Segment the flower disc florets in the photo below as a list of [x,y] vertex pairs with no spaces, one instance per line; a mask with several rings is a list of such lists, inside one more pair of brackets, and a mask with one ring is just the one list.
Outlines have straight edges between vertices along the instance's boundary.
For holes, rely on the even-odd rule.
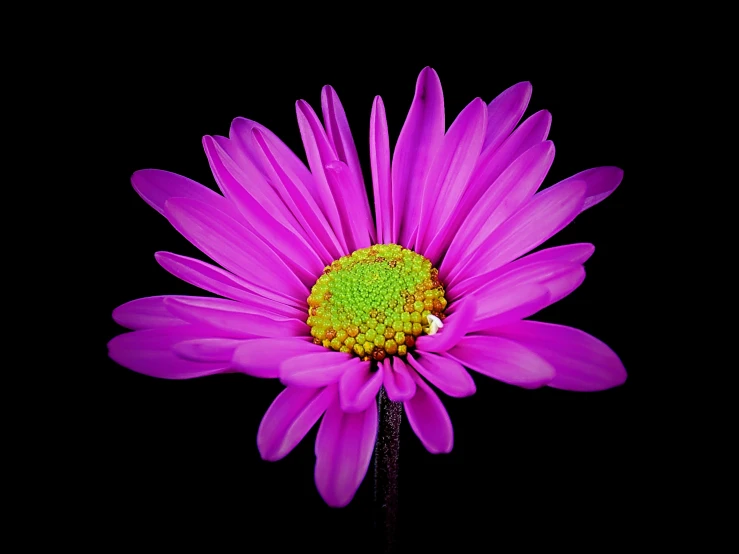
[[405,355],[422,333],[435,332],[428,316],[443,320],[446,301],[442,284],[438,281],[438,271],[427,258],[396,244],[382,244],[358,250],[333,262],[318,279],[308,298],[309,310],[308,324],[315,343],[337,351],[355,354],[365,360],[382,360],[388,355]]

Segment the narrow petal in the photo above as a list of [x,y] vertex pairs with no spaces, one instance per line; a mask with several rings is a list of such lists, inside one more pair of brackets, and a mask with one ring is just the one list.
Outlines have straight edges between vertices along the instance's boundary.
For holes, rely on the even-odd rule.
[[224,213],[198,201],[181,198],[167,200],[165,211],[168,218],[179,232],[199,249],[215,261],[244,279],[261,295],[275,299],[284,298],[302,300],[307,297],[308,291],[306,287],[290,269],[252,232]]
[[166,171],[154,169],[137,170],[132,176],[131,180],[133,187],[143,200],[160,213],[164,215],[166,201],[175,197],[189,198],[198,200],[208,205],[213,206],[233,217],[238,217],[238,212],[227,199],[208,188],[186,177]]
[[384,105],[381,98],[377,96],[374,101],[371,114],[370,129],[370,155],[374,197],[375,213],[377,224],[377,243],[384,244],[392,242],[393,211],[391,181],[391,160],[388,130]]
[[453,447],[453,428],[448,414],[441,401],[433,391],[415,372],[411,370],[411,375],[417,386],[415,394],[411,399],[404,402],[404,408],[410,424],[413,430],[427,450],[432,453],[449,453]]
[[222,336],[233,338],[278,337],[292,336],[296,337],[307,336],[309,332],[308,326],[301,320],[266,314],[257,308],[248,307],[244,304],[224,299],[201,297],[169,297],[163,301],[172,314],[191,323],[212,327],[219,330]]
[[325,86],[322,90],[321,100],[323,117],[328,138],[339,160],[348,166],[352,176],[348,181],[353,187],[350,196],[355,199],[353,205],[357,219],[363,222],[369,222],[370,236],[373,241],[375,237],[371,213],[366,192],[362,171],[354,141],[344,109],[334,89],[330,86]]
[[485,133],[486,117],[486,107],[483,101],[477,97],[462,111],[449,128],[432,162],[421,191],[421,209],[418,224],[419,232],[415,247],[422,253],[446,222],[462,196],[481,150]]
[[474,320],[476,311],[475,300],[466,299],[450,305],[449,309],[453,310],[444,320],[444,326],[435,335],[422,335],[416,341],[416,347],[419,351],[428,352],[443,352],[453,347],[469,330]]
[[305,303],[296,300],[288,301],[291,305],[260,296],[251,291],[249,283],[226,271],[201,261],[191,258],[167,252],[157,252],[154,257],[162,267],[176,277],[199,288],[230,299],[239,301],[249,306],[263,310],[269,313],[289,318],[305,319],[307,315]]
[[623,178],[624,173],[622,169],[612,166],[604,166],[583,171],[563,181],[563,182],[574,181],[582,181],[586,183],[587,187],[582,211],[583,211],[599,203],[610,195],[620,184]]
[[112,316],[115,322],[126,328],[136,330],[153,328],[170,327],[183,325],[187,322],[171,314],[164,304],[164,299],[169,296],[153,296],[138,299],[128,302],[114,309]]
[[230,364],[234,352],[238,346],[244,344],[246,341],[236,339],[218,338],[210,338],[204,338],[190,339],[174,344],[172,349],[175,354],[183,359],[198,362],[212,362]]
[[531,82],[521,82],[508,88],[490,102],[487,108],[487,128],[483,150],[495,150],[508,137],[520,120],[528,105],[532,92]]
[[469,396],[475,393],[476,389],[474,381],[461,364],[451,359],[435,354],[418,352],[407,356],[408,363],[421,375],[443,392],[452,397],[462,397]]
[[394,207],[393,220],[393,235],[390,242],[406,245],[415,233],[420,211],[419,203],[411,200],[411,192],[420,190],[437,151],[443,140],[445,130],[443,96],[441,85],[437,73],[427,66],[421,72],[417,81],[415,95],[409,112],[398,139],[393,156],[392,167],[392,202]]
[[317,188],[317,196],[316,200],[331,226],[341,246],[346,250],[347,246],[343,238],[342,228],[340,220],[338,208],[325,174],[324,167],[328,164],[337,160],[337,156],[333,149],[317,116],[313,110],[305,101],[299,100],[296,104],[296,110],[301,134],[311,172],[315,180]]
[[578,180],[567,183],[561,183],[536,194],[533,199],[512,216],[493,233],[479,251],[468,257],[466,263],[463,261],[442,278],[451,285],[464,279],[496,269],[526,253],[552,236],[571,222],[581,209],[586,185]]
[[373,452],[377,434],[378,418],[377,404],[372,402],[364,412],[356,413],[344,413],[337,402],[329,407],[321,423],[316,440],[316,453],[315,482],[320,495],[330,507],[345,507],[353,498],[367,471]]
[[532,321],[522,321],[496,330],[496,334],[513,340],[542,357],[554,367],[556,375],[548,385],[554,388],[577,391],[594,391],[607,389],[623,384],[627,376],[624,366],[616,354],[603,342],[580,330],[569,327]]
[[400,357],[392,357],[392,363],[389,357],[383,361],[384,376],[383,377],[383,384],[387,393],[388,397],[391,401],[402,402],[412,398],[416,390],[416,384],[405,364]]
[[279,378],[279,369],[282,363],[294,357],[315,353],[321,353],[326,350],[322,346],[313,344],[308,338],[266,338],[252,339],[245,341],[234,350],[231,362],[233,368],[243,373],[260,378]]
[[366,363],[357,358],[345,353],[337,352],[324,349],[324,352],[305,354],[287,359],[280,364],[279,377],[284,384],[307,387],[315,387],[324,386],[338,382],[344,373]]
[[[461,281],[452,286],[447,288],[447,299],[454,299],[462,295],[472,293],[503,275],[512,272],[522,270],[529,266],[544,263],[562,264],[568,266],[578,266],[588,260],[594,251],[594,245],[586,243],[578,243],[545,249],[525,256],[501,267],[479,275]],[[557,296],[554,291],[550,291],[553,296]]]
[[[371,246],[371,238],[374,234],[374,224],[370,216],[369,220],[363,217],[358,205],[362,199],[353,195],[351,182],[353,178],[348,167],[342,162],[336,161],[330,163],[324,168],[326,177],[331,187],[335,197],[346,242],[349,252]],[[366,192],[362,190],[362,197],[366,198]]]
[[384,366],[378,364],[377,371],[371,371],[371,364],[360,364],[345,372],[341,378],[339,384],[340,401],[341,409],[346,412],[360,412],[365,410],[371,402],[375,401],[378,392],[383,382],[384,370]]
[[257,146],[262,162],[271,182],[293,214],[298,220],[322,259],[327,264],[346,253],[345,249],[339,242],[334,231],[315,200],[312,192],[298,175],[291,171],[291,167],[280,165],[279,149],[278,144],[272,140],[260,130],[256,128],[252,131],[254,142]]
[[229,363],[201,363],[183,359],[176,355],[172,349],[173,345],[184,340],[207,337],[210,330],[197,326],[185,325],[183,326],[142,330],[121,334],[114,338],[108,343],[109,355],[115,362],[136,372],[155,377],[170,379],[186,379],[224,372],[229,369]]
[[498,293],[491,293],[475,299],[477,309],[474,321],[470,326],[469,333],[507,324],[531,316],[550,304],[550,296],[546,287],[540,285],[526,284],[513,288],[505,287],[497,288]]
[[466,367],[482,374],[510,384],[523,385],[529,388],[541,386],[550,382],[555,377],[555,369],[543,358],[532,351],[517,343],[497,336],[469,336],[464,338],[452,349],[444,355],[461,363]]
[[275,461],[284,457],[297,445],[323,414],[331,403],[336,401],[336,385],[322,389],[293,387],[288,387],[278,395],[265,414],[260,424],[257,435],[257,445],[262,458],[269,461]]

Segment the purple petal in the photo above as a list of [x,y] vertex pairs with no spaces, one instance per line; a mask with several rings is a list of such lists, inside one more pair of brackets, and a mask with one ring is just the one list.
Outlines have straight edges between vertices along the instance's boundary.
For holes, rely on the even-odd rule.
[[450,305],[449,309],[451,312],[444,320],[444,327],[439,330],[435,335],[422,335],[416,341],[416,347],[419,351],[432,352],[443,352],[453,347],[469,330],[475,317],[476,307],[474,301],[466,300]]
[[324,166],[338,159],[317,116],[310,106],[305,101],[299,100],[296,104],[296,110],[301,134],[309,165],[317,187],[317,201],[327,219],[331,225],[341,246],[347,251],[347,246],[343,238],[342,228],[339,215],[339,211],[324,171]]
[[463,222],[453,238],[445,255],[444,264],[447,268],[466,258],[473,252],[477,251],[481,244],[485,243],[495,230],[532,197],[543,181],[554,159],[555,151],[552,141],[545,141],[534,146],[514,161],[488,189]]
[[[371,246],[371,238],[374,233],[374,225],[373,220],[360,217],[358,213],[356,196],[352,197],[352,175],[344,162],[334,161],[324,167],[326,177],[333,191],[339,211],[339,215],[344,232],[349,252]],[[366,199],[366,191],[361,193]]]
[[[562,264],[568,266],[578,266],[588,260],[594,251],[594,245],[586,243],[578,243],[545,249],[528,255],[494,270],[459,282],[447,288],[447,298],[452,299],[474,292],[503,275],[542,263]],[[552,280],[553,275],[547,278],[547,286],[554,297],[561,293],[560,287],[553,285],[550,289],[549,284]],[[564,297],[560,295],[557,299]]]
[[556,388],[577,391],[592,391],[603,390],[623,384],[627,376],[625,369],[617,355],[603,342],[580,330],[569,327],[532,321],[522,321],[496,330],[496,334],[513,340],[542,357],[554,367],[557,376],[547,385]]
[[462,339],[455,347],[444,355],[461,363],[470,369],[503,382],[518,385],[523,385],[529,388],[541,386],[550,382],[555,377],[555,370],[545,359],[516,342],[495,336],[469,336]]
[[169,297],[163,301],[173,315],[194,324],[209,326],[220,330],[220,334],[232,338],[238,338],[306,336],[309,332],[308,326],[300,320],[265,314],[265,312],[238,302],[223,299],[203,297]]
[[186,379],[219,373],[229,370],[229,363],[201,363],[183,359],[177,356],[172,349],[175,344],[189,339],[206,337],[214,331],[197,326],[186,325],[182,326],[142,330],[121,334],[114,338],[108,343],[109,355],[114,361],[123,366],[136,372],[155,377],[170,379]]
[[316,454],[315,479],[318,492],[330,507],[345,507],[351,500],[366,474],[373,452],[377,434],[378,414],[376,403],[372,402],[363,413],[349,413],[343,412],[337,402],[330,406],[321,423],[316,440]]
[[549,293],[545,286],[537,285],[522,285],[514,288],[504,287],[496,288],[494,292],[488,293],[486,289],[484,296],[474,298],[477,309],[474,321],[470,326],[469,333],[507,324],[533,315],[551,303]]
[[326,86],[321,90],[322,110],[326,131],[330,142],[340,161],[347,165],[353,178],[348,180],[352,186],[350,197],[354,198],[353,208],[357,218],[363,222],[369,222],[370,238],[374,240],[374,227],[373,223],[358,155],[346,115],[343,107],[334,89],[330,86]]
[[318,420],[332,402],[336,401],[336,385],[322,389],[288,387],[278,395],[266,412],[260,424],[257,436],[257,445],[262,458],[269,461],[276,461],[287,455],[302,439]]
[[415,245],[419,252],[423,253],[431,241],[443,226],[457,205],[467,185],[482,147],[485,131],[487,113],[485,103],[477,97],[459,115],[452,124],[444,137],[431,165],[421,191],[421,210],[418,224],[419,234]]
[[530,117],[506,139],[499,149],[486,149],[479,158],[466,190],[457,208],[447,224],[447,242],[452,238],[466,216],[471,212],[487,189],[496,181],[506,168],[510,165],[521,155],[534,146],[546,140],[551,123],[551,115],[546,111],[540,111]]
[[433,391],[415,372],[411,371],[411,375],[417,386],[415,394],[411,399],[404,402],[404,407],[410,424],[413,430],[427,450],[432,453],[449,453],[453,447],[453,428],[448,414],[439,398]]
[[168,218],[179,232],[199,249],[218,263],[243,278],[261,295],[273,299],[285,298],[299,300],[305,300],[309,291],[293,272],[253,233],[224,213],[195,200],[176,198],[167,201],[165,211]]
[[128,302],[114,309],[112,316],[114,320],[120,325],[127,328],[136,330],[152,328],[171,327],[183,325],[187,322],[171,314],[164,304],[164,299],[169,296],[153,296],[138,299]]
[[582,210],[583,211],[599,203],[610,195],[620,184],[623,178],[624,173],[622,169],[612,166],[604,166],[586,170],[564,180],[563,182],[575,181],[576,180],[585,182],[587,186],[584,203]]
[[376,221],[377,219],[377,243],[382,244],[392,242],[393,209],[391,185],[391,161],[388,130],[384,105],[381,98],[377,96],[374,101],[371,114],[370,129],[370,154]]
[[577,181],[561,183],[536,194],[533,199],[512,216],[493,233],[479,251],[469,256],[467,263],[462,262],[452,269],[449,275],[441,278],[451,285],[467,278],[493,270],[533,249],[563,228],[578,214],[582,206],[585,184]]
[[504,141],[519,122],[528,105],[532,92],[532,85],[528,82],[521,82],[508,88],[490,102],[487,108],[487,128],[483,150],[495,150]]
[[426,67],[421,72],[417,81],[415,95],[409,112],[398,139],[393,156],[392,165],[392,202],[394,207],[393,220],[393,235],[390,241],[403,245],[408,245],[410,239],[415,233],[420,211],[419,203],[410,199],[414,191],[422,190],[422,186],[432,161],[443,140],[445,127],[444,116],[443,94],[438,76],[433,69]]
[[284,384],[307,387],[315,387],[324,386],[338,382],[344,373],[351,370],[360,365],[368,363],[348,354],[324,349],[324,352],[304,354],[287,359],[280,364],[279,377]]
[[443,392],[452,397],[462,397],[469,396],[475,393],[476,389],[473,379],[465,370],[463,366],[454,360],[430,353],[416,352],[415,356],[407,355],[408,362],[416,371]]
[[260,378],[278,378],[280,365],[289,359],[311,353],[322,353],[326,348],[315,344],[307,338],[296,337],[287,339],[283,338],[266,338],[252,339],[245,341],[234,351],[231,362],[233,368],[243,373]]
[[356,366],[344,373],[340,380],[339,385],[340,401],[341,409],[346,412],[357,412],[364,411],[375,398],[383,382],[384,369],[383,365],[378,365],[376,371],[371,371],[371,366],[367,362]]
[[237,347],[245,343],[246,341],[234,339],[218,338],[199,338],[187,340],[174,344],[172,348],[173,352],[178,356],[184,359],[199,362],[212,362],[217,363],[230,364],[233,354]]
[[184,281],[202,289],[224,297],[239,301],[249,306],[261,309],[269,313],[289,318],[307,319],[307,311],[305,307],[305,301],[290,300],[290,305],[257,295],[249,290],[249,283],[226,271],[201,261],[167,252],[157,252],[154,257],[162,267],[173,275]]
[[164,206],[167,200],[174,197],[191,198],[217,208],[235,218],[239,218],[238,212],[227,199],[208,188],[188,178],[166,171],[154,169],[138,170],[132,175],[131,180],[133,187],[142,198],[146,202],[161,214],[165,212]]
[[254,142],[257,146],[264,167],[272,184],[278,191],[282,199],[298,220],[322,259],[327,264],[347,253],[338,240],[328,221],[322,212],[313,195],[300,176],[291,171],[290,166],[280,166],[280,160],[278,143],[274,142],[257,128],[252,131]]
[[416,384],[409,371],[406,365],[401,358],[396,356],[392,358],[392,366],[390,358],[386,358],[383,362],[384,373],[383,382],[388,398],[392,401],[402,402],[408,400],[414,396],[416,389]]

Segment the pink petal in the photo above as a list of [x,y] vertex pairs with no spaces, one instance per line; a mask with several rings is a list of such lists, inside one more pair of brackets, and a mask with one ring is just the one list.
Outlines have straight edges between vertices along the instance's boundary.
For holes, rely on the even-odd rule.
[[495,150],[504,141],[519,122],[528,105],[532,92],[532,85],[528,82],[521,82],[508,88],[490,102],[487,108],[487,128],[483,150]]
[[375,399],[383,382],[384,369],[383,365],[378,365],[376,371],[371,371],[371,366],[367,362],[356,366],[344,373],[340,380],[339,385],[340,401],[341,409],[346,412],[357,412],[364,411]]
[[411,399],[404,402],[404,407],[410,424],[413,430],[427,450],[432,453],[449,453],[453,447],[453,428],[448,414],[439,398],[433,391],[415,372],[411,370],[411,375],[417,386],[415,394]]
[[377,244],[384,244],[392,242],[393,209],[391,183],[391,161],[388,130],[384,105],[381,98],[377,96],[374,101],[371,114],[370,129],[370,154],[376,221],[377,219]]
[[453,238],[445,255],[443,266],[448,268],[466,258],[480,247],[503,222],[530,200],[543,181],[554,159],[555,151],[551,141],[545,141],[532,147],[513,162],[488,189],[463,222]]
[[307,298],[308,290],[293,272],[253,233],[224,213],[195,200],[177,198],[167,201],[165,211],[168,218],[179,232],[199,249],[218,263],[238,275],[247,282],[261,295],[273,299],[285,298],[299,300]]
[[208,188],[188,178],[166,171],[154,169],[138,170],[132,175],[131,180],[133,187],[143,200],[164,216],[164,207],[167,200],[174,197],[191,198],[212,206],[228,214],[232,217],[239,218],[238,212],[227,199]]
[[321,100],[323,117],[328,138],[339,160],[349,167],[352,177],[349,181],[353,186],[350,197],[354,198],[353,206],[357,219],[362,221],[370,230],[370,238],[374,240],[374,228],[360,163],[356,148],[344,109],[334,89],[330,86],[325,86],[322,90]]
[[462,397],[469,396],[475,393],[476,389],[473,379],[465,370],[463,366],[454,360],[431,353],[418,352],[407,356],[408,363],[420,374],[443,392],[452,397]]
[[421,210],[418,224],[419,234],[415,245],[418,251],[424,253],[429,244],[443,226],[457,205],[467,185],[482,147],[485,131],[487,113],[485,103],[477,97],[462,111],[449,128],[432,162],[421,191]]
[[400,357],[392,357],[392,366],[390,358],[386,358],[383,362],[384,375],[383,378],[383,384],[390,400],[400,402],[408,400],[415,394],[416,388],[416,384],[405,364]]
[[577,181],[561,183],[536,194],[533,199],[512,216],[493,233],[479,251],[469,256],[467,262],[462,262],[452,269],[449,275],[441,278],[450,285],[475,275],[488,272],[501,266],[533,249],[563,228],[578,214],[582,206],[585,184]]
[[174,344],[172,348],[173,352],[178,356],[184,359],[199,362],[213,362],[230,364],[234,352],[238,346],[244,344],[246,341],[234,339],[218,338],[210,338],[204,338],[190,339]]
[[[546,262],[571,266],[578,266],[588,260],[594,251],[594,245],[586,243],[578,243],[545,249],[528,255],[503,266],[477,276],[472,277],[459,282],[447,288],[447,298],[452,299],[474,292],[501,276],[515,271],[524,270],[524,268]],[[554,298],[559,292],[550,289]],[[559,287],[551,287],[557,289]]]
[[577,391],[594,391],[607,389],[623,384],[627,376],[625,369],[617,355],[603,342],[580,330],[569,327],[532,321],[522,321],[496,330],[496,334],[513,340],[542,357],[554,367],[557,376],[547,385],[556,388]]
[[443,140],[445,127],[444,120],[443,94],[437,73],[427,66],[421,72],[417,81],[415,95],[409,112],[398,139],[393,156],[392,165],[392,202],[394,207],[393,220],[393,235],[390,242],[407,245],[415,233],[420,211],[419,203],[410,199],[414,191],[422,190],[422,186],[431,164]]
[[347,253],[345,249],[339,242],[331,226],[316,202],[311,191],[305,184],[298,174],[294,173],[289,166],[280,166],[279,144],[271,140],[269,136],[264,134],[260,130],[255,128],[252,132],[254,141],[256,145],[264,167],[272,184],[278,191],[282,199],[298,220],[319,254],[327,264]]
[[545,286],[537,285],[522,285],[514,288],[504,287],[497,288],[492,292],[485,291],[485,295],[474,299],[477,307],[475,318],[469,327],[469,333],[508,324],[530,316],[551,304],[549,293]]
[[164,304],[164,300],[168,296],[153,296],[138,299],[128,302],[114,309],[112,316],[114,320],[120,325],[127,328],[136,330],[152,328],[171,327],[184,325],[187,322],[174,316],[169,312]]
[[[333,191],[339,211],[340,220],[345,234],[345,238],[349,252],[371,246],[371,237],[374,233],[374,221],[361,217],[357,197],[352,195],[353,186],[351,182],[353,178],[348,167],[342,162],[336,161],[328,164],[324,169],[327,180]],[[362,196],[366,199],[366,192],[362,190]]]
[[223,299],[203,297],[169,297],[163,301],[170,312],[177,317],[195,324],[209,326],[220,330],[220,334],[232,338],[239,338],[305,336],[309,333],[309,328],[303,321],[267,314],[257,308],[253,308],[241,303]]
[[345,413],[336,402],[329,408],[321,423],[316,440],[316,455],[315,480],[318,492],[330,507],[345,507],[353,498],[367,471],[373,452],[377,433],[378,417],[377,405],[373,401],[363,413]]
[[224,297],[239,301],[247,305],[259,308],[269,313],[289,318],[307,319],[307,312],[305,301],[291,300],[284,300],[291,305],[262,297],[249,290],[249,283],[226,271],[201,261],[167,252],[158,252],[154,254],[158,263],[166,270],[180,279],[202,289]]
[[449,227],[451,235],[456,231],[466,215],[471,211],[488,188],[495,182],[505,169],[521,155],[532,147],[546,140],[551,124],[551,114],[544,110],[534,114],[522,123],[520,127],[511,134],[499,148],[495,149],[489,148],[483,151],[477,162],[476,167],[469,181],[468,186],[455,212],[449,222]]
[[280,379],[284,384],[307,387],[317,387],[324,386],[338,382],[345,372],[367,363],[349,354],[324,349],[324,352],[305,354],[289,358],[281,363],[279,371]]
[[172,349],[175,344],[189,339],[207,337],[212,331],[198,326],[184,325],[182,326],[142,330],[121,334],[114,338],[108,343],[109,355],[115,362],[136,372],[155,377],[170,379],[186,379],[224,372],[229,369],[229,363],[201,363],[183,359],[177,356]]
[[624,173],[622,169],[612,166],[604,166],[586,170],[564,180],[563,182],[567,182],[576,180],[585,182],[587,186],[584,203],[582,210],[583,211],[599,203],[610,195],[620,184],[623,178]]
[[338,159],[317,116],[310,106],[305,101],[299,100],[296,104],[298,122],[309,165],[317,187],[317,201],[335,233],[338,240],[342,247],[347,251],[347,246],[343,238],[342,228],[339,215],[339,211],[324,171],[324,166]]
[[474,321],[476,309],[475,301],[466,299],[459,302],[451,304],[449,307],[450,314],[444,319],[444,326],[435,335],[422,335],[416,341],[416,347],[419,351],[430,352],[443,352],[453,347],[468,331]]
[[302,439],[318,420],[332,402],[336,401],[336,386],[332,386],[322,389],[288,387],[278,395],[265,414],[260,424],[257,436],[257,445],[262,458],[269,461],[276,461],[287,455]]
[[555,370],[546,360],[518,343],[496,336],[469,336],[462,339],[455,347],[444,355],[461,363],[470,369],[485,375],[504,382],[517,385],[523,385],[529,388],[541,386],[550,382],[555,377]]
[[322,353],[326,349],[322,346],[316,345],[308,338],[266,338],[252,339],[245,341],[235,349],[231,361],[232,367],[241,372],[258,378],[278,378],[280,365],[287,360],[302,355],[314,353]]

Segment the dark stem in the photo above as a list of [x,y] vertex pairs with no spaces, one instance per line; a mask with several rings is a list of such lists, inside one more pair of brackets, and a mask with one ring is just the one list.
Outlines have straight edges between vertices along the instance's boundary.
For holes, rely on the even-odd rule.
[[398,547],[398,476],[399,436],[402,411],[402,403],[389,401],[383,386],[378,397],[379,418],[378,436],[375,451],[375,487],[374,491],[375,513],[375,528],[379,550],[386,554],[396,552]]

